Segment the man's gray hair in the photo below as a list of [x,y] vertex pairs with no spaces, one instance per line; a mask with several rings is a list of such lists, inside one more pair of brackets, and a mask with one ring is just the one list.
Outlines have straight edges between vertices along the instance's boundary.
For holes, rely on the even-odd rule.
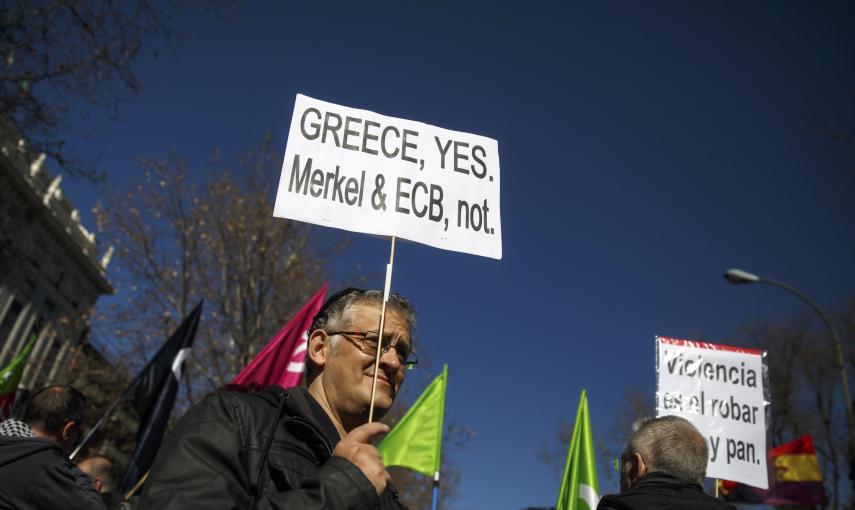
[[638,452],[646,464],[649,472],[659,471],[668,473],[688,482],[702,484],[705,477],[708,457],[708,448],[705,439],[695,427],[686,419],[675,416],[664,416],[646,421],[630,435],[623,458],[629,458]]
[[[349,307],[356,303],[372,303],[380,307],[383,301],[383,290],[366,290],[350,287],[336,293],[329,297],[321,309],[315,317],[309,330],[309,335],[316,330],[330,331],[344,327],[345,315]],[[416,310],[410,302],[398,294],[392,292],[387,303],[387,314],[390,309],[397,311],[406,322],[411,335],[416,325]],[[317,376],[318,370],[307,354],[305,361],[306,365],[306,378],[309,383]],[[340,339],[335,338],[332,341],[333,350]]]

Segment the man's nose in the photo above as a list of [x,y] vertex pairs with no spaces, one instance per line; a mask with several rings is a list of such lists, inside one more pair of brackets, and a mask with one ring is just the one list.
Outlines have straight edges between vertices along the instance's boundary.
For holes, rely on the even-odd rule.
[[386,352],[382,352],[380,360],[382,365],[394,371],[400,370],[402,364],[398,356],[397,351],[394,346],[388,346],[384,345],[382,349]]

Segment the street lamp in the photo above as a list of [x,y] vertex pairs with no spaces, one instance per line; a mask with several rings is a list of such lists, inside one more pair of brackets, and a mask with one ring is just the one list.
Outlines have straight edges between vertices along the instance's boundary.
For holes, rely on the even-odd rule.
[[759,276],[740,269],[728,269],[724,274],[725,279],[734,284],[765,283],[783,289],[796,296],[807,304],[819,315],[830,331],[835,349],[835,358],[842,386],[849,427],[849,443],[850,455],[855,454],[855,413],[852,406],[842,344],[830,319],[818,305],[799,290],[782,282]]

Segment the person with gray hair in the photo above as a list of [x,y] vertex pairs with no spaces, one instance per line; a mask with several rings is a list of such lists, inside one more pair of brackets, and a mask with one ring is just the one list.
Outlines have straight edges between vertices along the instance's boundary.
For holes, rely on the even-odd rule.
[[185,413],[160,449],[145,484],[138,507],[162,510],[221,509],[287,509],[291,510],[350,509],[400,510],[404,508],[372,439],[390,430],[384,423],[368,422],[376,360],[379,355],[374,411],[375,420],[384,415],[393,404],[407,371],[417,360],[411,344],[416,312],[408,301],[394,293],[387,302],[382,339],[379,334],[383,296],[382,291],[348,288],[331,296],[313,320],[306,347],[306,387],[288,388],[273,386],[262,389],[231,386],[214,393]]
[[687,509],[706,510],[725,509],[736,510],[733,505],[705,494],[702,486],[706,471],[708,452],[706,440],[689,421],[677,416],[665,416],[644,421],[637,430],[631,434],[621,458],[620,477],[620,494],[603,496],[596,510],[656,510]]

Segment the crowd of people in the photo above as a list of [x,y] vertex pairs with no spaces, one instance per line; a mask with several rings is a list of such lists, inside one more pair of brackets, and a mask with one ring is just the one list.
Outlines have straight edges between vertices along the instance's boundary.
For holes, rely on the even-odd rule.
[[[73,510],[113,508],[174,509],[405,509],[372,440],[388,431],[386,424],[368,421],[376,357],[380,351],[373,416],[380,418],[391,408],[403,381],[406,367],[416,363],[411,336],[415,323],[415,309],[406,299],[393,294],[388,302],[382,341],[378,335],[383,296],[381,291],[348,288],[330,297],[315,318],[309,331],[306,359],[306,387],[285,388],[274,386],[256,390],[226,388],[216,391],[185,413],[164,441],[139,494],[125,502],[115,491],[114,467],[108,458],[91,455],[75,466],[68,457],[81,436],[86,397],[71,386],[49,386],[34,393],[20,418],[0,422],[0,508]],[[647,421],[630,436],[621,460],[621,494],[603,497],[597,509],[723,509],[734,507],[702,492],[707,460],[707,444],[699,432],[683,418],[663,417]]]

